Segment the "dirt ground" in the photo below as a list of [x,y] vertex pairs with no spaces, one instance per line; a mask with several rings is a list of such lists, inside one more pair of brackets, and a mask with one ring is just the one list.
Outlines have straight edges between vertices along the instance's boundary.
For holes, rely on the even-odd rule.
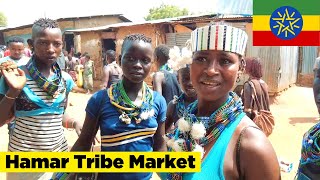
[[[269,138],[279,158],[284,159],[285,161],[294,163],[294,169],[289,173],[282,173],[282,179],[287,180],[292,180],[295,175],[300,157],[301,142],[303,134],[313,125],[319,121],[315,120],[317,116],[317,112],[315,104],[314,104],[312,88],[301,87],[293,86],[274,99],[271,106],[271,110],[275,117],[276,121],[276,125],[273,133]],[[76,93],[72,93],[71,92],[69,102],[74,105],[68,107],[67,112],[73,117],[82,121],[84,120],[86,103],[90,97],[90,95]],[[7,127],[6,125],[0,128],[0,136],[2,139],[0,142],[0,151],[7,151],[8,135]],[[70,147],[76,141],[77,137],[75,131],[64,130]],[[0,173],[0,180],[5,179],[5,173]],[[158,179],[155,175],[154,179]]]

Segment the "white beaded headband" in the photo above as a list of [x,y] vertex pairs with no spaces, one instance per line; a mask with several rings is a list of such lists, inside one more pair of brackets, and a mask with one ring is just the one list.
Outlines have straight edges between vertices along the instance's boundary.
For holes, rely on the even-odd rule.
[[204,50],[218,50],[231,52],[236,53],[243,56],[245,52],[246,45],[248,38],[248,36],[245,31],[241,30],[241,29],[226,25],[209,25],[211,26],[207,26],[199,28],[198,28],[191,33],[191,46],[192,52]]

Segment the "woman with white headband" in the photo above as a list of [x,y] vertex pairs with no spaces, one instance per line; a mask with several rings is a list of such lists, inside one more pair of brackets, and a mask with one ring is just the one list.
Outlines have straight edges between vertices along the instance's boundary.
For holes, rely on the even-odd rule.
[[231,90],[241,71],[244,70],[245,63],[243,57],[248,37],[246,33],[242,30],[237,28],[225,25],[211,25],[194,30],[191,35],[191,43],[193,54],[192,63],[190,66],[190,73],[192,84],[197,93],[197,101],[189,105],[183,117],[177,123],[177,127],[174,133],[165,136],[168,148],[172,151],[200,151],[202,155],[201,173],[177,173],[169,174],[167,178],[176,180],[181,179],[185,180],[194,179],[222,179],[248,179],[271,180],[280,179],[280,170],[276,154],[271,144],[264,134],[246,115],[243,111],[243,105],[240,98]]

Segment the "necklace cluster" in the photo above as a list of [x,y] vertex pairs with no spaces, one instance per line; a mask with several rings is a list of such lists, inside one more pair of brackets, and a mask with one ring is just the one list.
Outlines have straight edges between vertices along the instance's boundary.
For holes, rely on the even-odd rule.
[[195,114],[197,110],[198,101],[191,103],[186,110],[182,118],[178,119],[178,128],[171,134],[167,134],[165,138],[167,145],[171,151],[199,151],[203,153],[203,147],[209,143],[219,138],[219,137],[228,124],[233,122],[243,111],[242,103],[239,97],[234,93],[230,92],[229,96],[226,102],[218,109],[214,112],[208,117],[197,117]]
[[119,119],[123,122],[127,124],[130,124],[133,119],[137,124],[141,123],[142,120],[146,120],[153,116],[154,116],[154,111],[152,107],[153,103],[153,95],[152,90],[148,87],[146,83],[143,83],[142,92],[142,104],[139,106],[135,105],[130,99],[126,93],[124,88],[123,85],[123,81],[119,81],[119,82],[114,84],[109,87],[108,93],[110,100],[111,104],[115,106],[120,114]]
[[47,99],[52,99],[54,98],[61,93],[62,93],[65,91],[65,87],[62,80],[62,75],[61,70],[58,64],[56,63],[53,64],[52,67],[55,77],[53,80],[49,80],[45,77],[42,74],[37,68],[35,65],[35,58],[33,55],[31,59],[26,65],[27,70],[28,68],[29,73],[33,80],[37,83],[38,87],[44,90],[48,94]]
[[170,68],[168,64],[165,64],[160,67],[160,71],[167,70],[165,71],[173,72],[171,68]]
[[312,163],[318,166],[320,166],[320,155],[319,157],[320,151],[320,143],[319,145],[320,139],[320,123],[319,123],[315,125],[306,133],[305,133],[302,144],[301,157],[300,161],[300,165],[299,169],[304,165],[310,163]]
[[173,103],[174,104],[176,104],[176,109],[177,115],[179,118],[183,117],[184,113],[188,111],[187,109],[190,107],[189,105],[186,109],[185,102],[185,94],[183,93],[178,97],[179,96],[174,96]]
[[[230,92],[228,98],[225,103],[208,117],[198,117],[196,116],[198,101],[196,101],[190,104],[184,113],[183,117],[178,120],[178,126],[172,134],[166,134],[164,138],[167,144],[168,150],[177,152],[186,151],[201,152],[202,159],[204,154],[204,149],[203,147],[213,141],[218,139],[225,128],[230,124],[235,121],[240,114],[243,113],[243,105],[241,100],[234,92]],[[169,173],[167,179],[182,179],[182,173]]]

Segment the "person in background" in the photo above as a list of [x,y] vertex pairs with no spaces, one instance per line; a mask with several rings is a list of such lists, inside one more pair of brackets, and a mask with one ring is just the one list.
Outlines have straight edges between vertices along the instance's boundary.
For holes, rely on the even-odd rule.
[[60,67],[62,71],[66,72],[67,63],[65,59],[64,53],[61,52],[61,55],[58,57],[57,62]]
[[32,39],[28,39],[27,41],[28,47],[31,52],[31,56],[33,54],[33,50]]
[[[144,81],[150,72],[152,64],[152,50],[151,39],[141,34],[133,34],[125,37],[121,48],[122,60],[123,79],[117,83],[113,84],[108,90],[100,90],[93,95],[88,102],[86,109],[86,117],[80,137],[72,148],[72,151],[90,151],[91,145],[99,127],[102,139],[101,150],[103,152],[117,151],[134,152],[166,151],[163,136],[165,132],[166,106],[165,99],[159,93],[152,91]],[[98,173],[98,180],[110,179],[113,180],[150,180],[153,174],[149,172],[140,172],[135,173]]]
[[69,64],[68,51],[64,50],[63,52],[65,60],[66,66],[65,64],[66,68],[66,72],[69,72],[70,67],[69,69]]
[[76,74],[76,79],[77,79],[76,83],[78,87],[83,88],[83,72],[84,68],[82,64],[79,63],[79,60],[76,60],[75,70]]
[[4,52],[4,57],[10,56],[9,43],[7,43],[7,48]]
[[85,57],[84,68],[83,75],[84,83],[83,85],[85,90],[87,90],[87,94],[91,94],[92,91],[93,93],[93,79],[95,76],[95,72],[94,61],[91,60],[90,58],[91,58],[89,54],[86,54]]
[[316,76],[317,71],[320,67],[320,53],[319,51],[319,55],[315,60],[313,68],[314,76]]
[[[182,48],[182,52],[180,54],[180,50],[177,46],[170,50],[170,59],[167,64],[174,70],[178,72],[178,81],[183,93],[179,96],[175,96],[173,100],[168,104],[166,126],[166,133],[172,132],[177,126],[176,122],[181,118],[183,118],[183,114],[187,109],[188,105],[196,100],[197,98],[196,92],[192,85],[190,77],[190,65],[192,62],[192,56],[191,47],[189,48],[187,43],[187,47]],[[174,53],[171,51],[177,51],[179,52]]]
[[86,55],[89,55],[88,52],[84,52],[86,53],[83,53],[79,59],[79,63],[83,65],[85,64],[86,60]]
[[[260,109],[258,109],[257,103],[261,104],[261,110],[265,110],[270,111],[269,97],[268,92],[268,85],[261,79],[262,77],[263,72],[262,71],[262,67],[260,59],[255,57],[249,57],[245,58],[245,60],[246,64],[245,73],[249,75],[249,79],[244,84],[242,99],[244,106],[244,112],[246,113],[249,118],[253,120],[255,117],[256,113],[260,111]],[[252,98],[252,96],[255,89],[257,97],[259,101],[259,102],[255,102],[255,99]],[[251,86],[253,85],[254,87]]]
[[[175,172],[168,175],[167,179],[199,180],[206,179],[221,179],[272,180],[277,180],[281,179],[279,166],[275,152],[270,142],[265,135],[246,115],[243,111],[243,105],[241,99],[232,90],[237,78],[244,69],[245,61],[241,58],[244,54],[248,37],[245,31],[231,26],[221,24],[201,27],[194,30],[191,34],[191,41],[193,54],[190,69],[190,77],[194,88],[197,94],[197,100],[189,105],[187,111],[181,119],[177,122],[178,126],[174,132],[169,134],[165,138],[169,151],[181,152],[185,151],[194,152],[201,152],[202,157],[201,172],[191,173],[183,173]],[[211,35],[212,31],[218,36]]]
[[[62,50],[62,33],[56,21],[45,18],[41,18],[34,23],[32,27],[32,42],[34,49],[34,54],[26,65],[14,70],[2,70],[3,75],[0,80],[0,127],[15,119],[15,125],[9,141],[8,151],[13,152],[61,152],[69,150],[63,127],[70,128],[74,128],[80,130],[82,127],[78,121],[67,121],[71,118],[63,118],[64,113],[67,106],[67,100],[68,94],[75,85],[70,76],[61,70],[56,61]],[[21,180],[32,179],[50,179],[54,173],[45,172],[47,173],[7,173],[7,179]]]
[[68,64],[69,68],[68,74],[69,73],[73,80],[74,81],[76,82],[77,81],[77,77],[76,68],[75,68],[77,64],[77,59],[75,59],[70,55],[68,55],[68,60],[69,60]]
[[32,53],[30,49],[26,47],[24,49],[24,54],[25,56],[30,58],[32,55]]
[[[24,39],[19,37],[11,37],[8,42],[10,56],[7,56],[1,59],[0,60],[0,64],[7,61],[11,61],[15,62],[18,66],[22,66],[28,63],[28,62],[30,58],[25,57],[24,54]],[[14,127],[14,121],[13,121],[9,123],[8,124],[8,130],[9,136],[10,138]],[[2,74],[0,71],[0,76],[1,78]]]
[[2,45],[0,45],[0,58],[3,58],[4,56],[4,51],[6,50],[6,46]]
[[10,55],[5,57],[1,59],[0,60],[0,64],[6,61],[12,61],[16,63],[19,66],[25,65],[28,62],[30,58],[24,56],[24,39],[20,37],[11,37],[8,42],[8,47],[9,53]]
[[117,83],[120,79],[121,81],[123,73],[121,67],[117,64],[115,51],[111,50],[107,50],[106,53],[106,59],[108,64],[104,67],[104,77],[103,84],[104,88],[109,88],[112,84]]
[[169,67],[167,63],[169,59],[169,47],[165,45],[160,45],[155,48],[154,57],[156,65],[157,71],[153,76],[153,89],[161,94],[166,100],[167,104],[172,100],[174,96],[180,96],[182,92],[181,91],[179,84],[177,80],[177,76]]
[[10,55],[5,57],[1,59],[0,60],[0,64],[6,61],[11,61],[15,62],[18,66],[26,65],[30,58],[24,56],[24,39],[20,37],[13,37],[9,39],[8,43],[8,47],[9,53]]
[[314,73],[313,90],[315,103],[317,107],[318,113],[317,121],[318,120],[320,120],[320,56],[318,57],[317,57],[315,61],[313,70],[314,72]]

